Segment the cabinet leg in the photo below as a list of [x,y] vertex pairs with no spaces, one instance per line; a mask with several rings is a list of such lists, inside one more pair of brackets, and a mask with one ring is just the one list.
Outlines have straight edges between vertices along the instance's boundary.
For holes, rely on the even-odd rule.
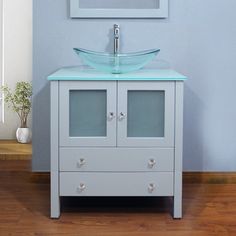
[[60,216],[60,197],[58,196],[51,196],[51,215],[50,213],[51,218],[59,218]]
[[182,218],[182,172],[175,172],[174,192],[173,203],[173,218]]
[[182,218],[182,196],[180,195],[176,195],[175,197],[174,195],[173,208],[173,218],[178,219]]
[[60,216],[60,203],[59,186],[59,180],[57,171],[51,171],[51,203],[51,218],[59,218]]

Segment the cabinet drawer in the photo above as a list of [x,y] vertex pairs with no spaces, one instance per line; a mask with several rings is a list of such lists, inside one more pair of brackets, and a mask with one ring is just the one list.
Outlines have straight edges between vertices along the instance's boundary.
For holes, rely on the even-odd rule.
[[156,172],[150,173],[146,172],[138,173],[99,173],[93,172],[95,173],[64,172],[60,172],[60,196],[173,196],[173,172]]
[[162,148],[164,149],[158,148],[116,148],[60,148],[60,171],[119,171],[123,172],[152,171],[173,171],[174,155],[174,149]]

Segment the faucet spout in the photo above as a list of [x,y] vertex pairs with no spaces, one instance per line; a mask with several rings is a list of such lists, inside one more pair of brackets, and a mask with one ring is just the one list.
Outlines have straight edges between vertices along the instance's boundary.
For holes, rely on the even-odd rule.
[[120,43],[120,28],[118,24],[114,24],[114,54],[118,54],[119,53]]

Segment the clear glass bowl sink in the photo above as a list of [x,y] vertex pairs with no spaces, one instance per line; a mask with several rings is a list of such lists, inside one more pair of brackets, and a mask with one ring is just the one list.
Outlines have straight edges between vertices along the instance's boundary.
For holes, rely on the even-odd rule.
[[160,50],[161,49],[154,49],[137,52],[131,53],[111,54],[99,52],[96,52],[85,49],[77,48],[72,49],[75,51],[84,62],[86,64],[100,71],[117,74],[124,73],[125,73],[138,70],[144,66],[149,62],[157,55]]

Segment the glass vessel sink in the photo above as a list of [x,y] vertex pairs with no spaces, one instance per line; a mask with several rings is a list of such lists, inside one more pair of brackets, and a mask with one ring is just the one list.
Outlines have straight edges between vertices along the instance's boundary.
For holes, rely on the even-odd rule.
[[75,51],[84,62],[86,64],[100,71],[116,74],[125,73],[138,70],[144,66],[149,62],[157,55],[160,50],[161,49],[154,49],[137,52],[131,53],[124,53],[112,54],[100,52],[95,52],[90,50],[78,48],[74,48],[73,50]]

